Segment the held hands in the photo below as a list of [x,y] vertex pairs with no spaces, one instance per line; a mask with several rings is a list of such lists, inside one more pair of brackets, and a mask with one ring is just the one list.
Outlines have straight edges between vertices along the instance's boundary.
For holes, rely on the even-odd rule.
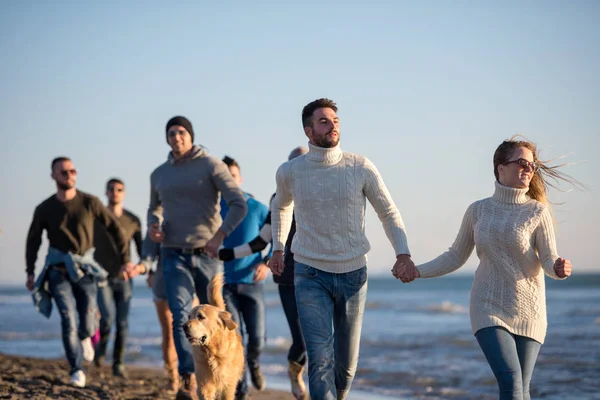
[[129,262],[123,266],[122,265],[120,274],[121,274],[123,280],[128,281],[126,280],[132,279],[136,276],[144,272],[146,268],[144,264],[143,263],[135,264],[133,262]]
[[278,251],[273,251],[271,258],[269,262],[269,267],[274,275],[280,276],[284,269],[284,252],[281,250],[276,250]]
[[157,223],[153,223],[152,225],[151,223],[149,230],[149,234],[151,241],[155,242],[156,243],[160,243],[164,240],[165,236],[165,234],[161,229],[160,225]]
[[558,277],[561,278],[565,278],[571,275],[572,267],[570,260],[561,258],[559,258],[555,261],[554,266],[554,270]]
[[260,282],[264,280],[267,276],[269,272],[269,268],[266,264],[261,262],[262,263],[258,264],[255,270],[254,276],[253,278],[253,282]]
[[415,279],[420,277],[420,273],[415,266],[409,255],[398,255],[395,263],[392,269],[392,273],[396,279],[400,279],[404,283],[409,283]]
[[218,258],[219,249],[223,241],[226,236],[224,232],[219,229],[211,239],[206,243],[205,247],[205,251],[209,257],[214,258]]

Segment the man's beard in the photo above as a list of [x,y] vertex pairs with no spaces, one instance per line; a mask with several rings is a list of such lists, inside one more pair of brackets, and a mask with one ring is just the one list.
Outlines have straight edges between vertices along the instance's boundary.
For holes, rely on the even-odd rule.
[[326,148],[331,148],[335,147],[339,144],[340,136],[339,131],[335,138],[328,136],[330,132],[328,134],[318,138],[314,138],[314,140],[315,144],[319,147]]
[[70,184],[64,183],[62,183],[57,181],[56,183],[59,190],[65,190],[65,191],[73,188],[75,186]]

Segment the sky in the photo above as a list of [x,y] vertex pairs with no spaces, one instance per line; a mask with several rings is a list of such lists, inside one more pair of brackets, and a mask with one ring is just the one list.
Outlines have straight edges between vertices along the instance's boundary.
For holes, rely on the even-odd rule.
[[[414,262],[418,264],[438,256],[452,244],[467,206],[494,193],[492,157],[497,145],[518,132],[539,145],[542,160],[566,155],[564,171],[588,186],[586,191],[549,191],[556,218],[559,255],[571,259],[576,273],[600,271],[596,248],[600,240],[600,168],[597,155],[600,140],[600,3],[595,1],[452,1],[388,1],[254,2],[165,2],[67,1],[50,2],[24,0],[0,2],[0,140],[0,200],[0,283],[25,283],[25,239],[34,208],[56,191],[50,176],[50,161],[61,154],[72,158],[78,171],[78,188],[105,200],[105,183],[113,175],[124,180],[127,188],[126,207],[145,221],[149,198],[149,175],[168,155],[164,124],[174,115],[184,115],[193,122],[196,140],[215,157],[231,156],[240,162],[244,189],[266,204],[275,189],[275,171],[294,147],[307,144],[300,118],[303,105],[323,96],[335,100],[339,107],[342,150],[365,155],[377,166],[404,219]],[[388,274],[396,257],[370,204],[365,228],[373,249],[368,253],[370,274]],[[472,274],[478,261],[474,254],[458,273]],[[37,263],[39,273],[46,250],[42,246]]]

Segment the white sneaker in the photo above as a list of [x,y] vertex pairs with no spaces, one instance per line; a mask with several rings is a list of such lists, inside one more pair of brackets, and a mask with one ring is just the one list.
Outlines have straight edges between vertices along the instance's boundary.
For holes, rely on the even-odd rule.
[[87,338],[82,340],[81,342],[83,354],[83,359],[86,361],[90,362],[94,360],[95,352],[94,348],[91,342],[91,338],[89,337]]
[[78,370],[71,375],[69,383],[74,386],[82,388],[85,387],[86,383],[86,377],[85,373],[81,370]]

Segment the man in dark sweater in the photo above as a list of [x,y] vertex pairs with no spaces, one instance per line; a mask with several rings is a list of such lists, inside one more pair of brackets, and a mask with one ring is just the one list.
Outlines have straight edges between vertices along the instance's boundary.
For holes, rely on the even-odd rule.
[[[209,155],[203,147],[193,145],[194,133],[191,122],[184,117],[178,116],[168,121],[166,128],[166,140],[171,148],[167,161],[153,171],[150,178],[150,203],[148,211],[149,233],[151,240],[161,243],[161,260],[167,298],[173,317],[173,334],[179,361],[179,373],[183,382],[177,398],[194,398],[196,389],[193,356],[182,325],[187,322],[195,291],[201,303],[208,303],[207,285],[216,274],[223,271],[223,263],[216,258],[224,238],[230,234],[246,215],[247,207],[243,194],[231,176],[227,167],[222,161]],[[219,201],[221,196],[230,209],[225,219],[221,219]]]
[[[108,273],[108,278],[98,282],[98,303],[101,315],[100,324],[100,340],[96,346],[94,363],[98,366],[102,365],[105,355],[111,329],[116,316],[116,330],[112,363],[114,376],[127,377],[124,366],[125,346],[128,329],[128,317],[133,287],[132,278],[140,273],[146,273],[145,264],[138,264],[128,270],[122,270],[121,265],[120,254],[113,239],[103,225],[96,222],[95,229],[95,235],[96,259]],[[116,219],[122,230],[127,246],[127,251],[130,255],[129,245],[133,238],[139,256],[141,261],[142,246],[141,222],[137,216],[122,207],[125,194],[125,186],[122,180],[113,177],[107,182],[106,191],[108,202],[107,208]]]
[[[85,387],[86,377],[82,367],[83,359],[91,361],[95,355],[90,339],[96,328],[97,300],[97,286],[94,276],[98,270],[105,273],[93,258],[94,224],[97,221],[105,227],[116,243],[122,267],[127,268],[129,261],[126,243],[116,220],[95,196],[76,190],[76,171],[71,160],[65,156],[52,160],[52,177],[56,183],[57,192],[36,207],[29,230],[26,244],[27,288],[31,291],[36,286],[44,286],[47,281],[50,294],[54,300],[60,313],[64,349],[70,365],[71,382],[74,386]],[[34,282],[35,265],[44,229],[50,245],[44,268],[38,282]],[[79,316],[79,328],[77,325],[76,310]]]

